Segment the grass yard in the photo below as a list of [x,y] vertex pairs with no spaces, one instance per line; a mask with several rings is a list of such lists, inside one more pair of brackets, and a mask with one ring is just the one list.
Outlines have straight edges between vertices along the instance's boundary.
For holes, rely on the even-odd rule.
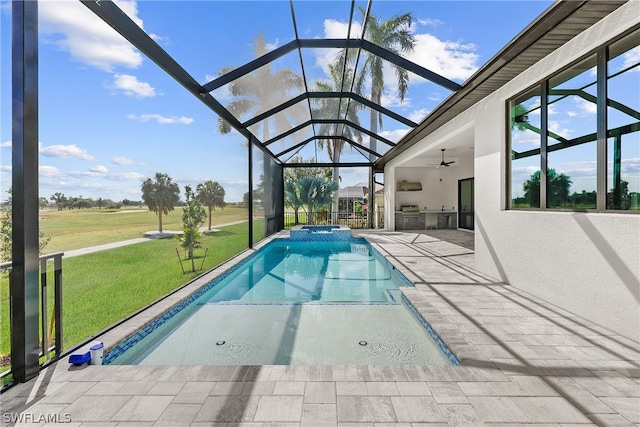
[[[204,235],[202,248],[197,250],[196,268],[200,266],[205,249],[209,248],[202,272],[183,275],[176,250],[179,246],[177,240],[171,238],[155,240],[70,258],[63,258],[63,320],[64,348],[68,349],[184,284],[193,278],[237,254],[248,247],[248,223],[221,227],[219,232]],[[0,354],[7,354],[10,350],[8,280],[4,276],[0,281]],[[254,220],[255,235],[264,236],[264,221]],[[190,261],[182,261],[186,269],[190,266]],[[184,257],[184,251],[179,247],[180,256]]]
[[[97,209],[55,210],[46,210],[40,211],[40,228],[47,235],[52,237],[45,249],[46,253],[51,253],[87,247],[136,238],[143,237],[145,232],[158,229],[158,216],[145,207],[116,210]],[[247,208],[235,206],[228,206],[223,210],[218,209],[212,212],[212,226],[248,219]],[[182,208],[178,207],[163,218],[163,230],[182,230]],[[204,225],[208,226],[208,217]]]

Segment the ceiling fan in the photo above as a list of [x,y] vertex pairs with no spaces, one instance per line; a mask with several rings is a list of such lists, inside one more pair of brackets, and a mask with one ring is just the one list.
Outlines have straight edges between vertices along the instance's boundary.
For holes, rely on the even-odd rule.
[[444,156],[445,149],[441,149],[442,153],[442,161],[438,164],[432,164],[432,166],[441,167],[448,167],[452,164],[456,162],[454,161],[445,161]]
[[442,159],[440,163],[429,163],[424,166],[426,166],[439,168],[442,167],[450,167],[451,164],[455,163],[455,161],[445,161],[444,155],[445,149],[441,149],[442,153]]
[[452,164],[456,162],[454,161],[445,162],[444,157],[444,155],[445,149],[441,149],[442,153],[442,162],[441,160],[440,166],[448,167]]

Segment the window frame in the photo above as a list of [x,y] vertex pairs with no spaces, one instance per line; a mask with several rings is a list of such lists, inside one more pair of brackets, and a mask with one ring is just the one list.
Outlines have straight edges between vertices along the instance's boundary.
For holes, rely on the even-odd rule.
[[[505,200],[504,210],[524,211],[565,212],[584,212],[640,214],[640,209],[607,209],[608,130],[607,103],[609,47],[618,41],[640,30],[640,25],[636,25],[588,52],[547,76],[506,99],[504,103],[505,131],[506,140],[504,158],[506,162],[505,173]],[[587,209],[569,208],[547,208],[547,202],[548,148],[548,102],[550,81],[555,77],[569,70],[595,54],[596,60],[596,85],[597,101],[596,124],[596,207]],[[540,196],[539,207],[513,207],[512,168],[512,139],[511,118],[511,102],[533,91],[539,92],[541,101],[540,176]]]

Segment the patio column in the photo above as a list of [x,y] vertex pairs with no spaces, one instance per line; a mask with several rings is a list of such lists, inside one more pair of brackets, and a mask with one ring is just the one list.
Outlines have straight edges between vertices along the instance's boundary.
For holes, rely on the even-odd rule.
[[39,267],[38,263],[39,251],[38,150],[38,3],[34,1],[26,1],[14,0],[12,5],[12,267],[10,282],[11,362],[14,381],[24,382],[38,375],[39,369]]
[[368,228],[373,230],[374,226],[375,202],[375,174],[372,166],[369,170],[369,178],[368,201],[367,211],[368,223]]

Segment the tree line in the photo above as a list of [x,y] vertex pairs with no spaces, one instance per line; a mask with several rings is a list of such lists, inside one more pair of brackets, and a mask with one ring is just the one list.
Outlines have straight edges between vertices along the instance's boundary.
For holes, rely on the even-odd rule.
[[[117,202],[107,198],[100,198],[94,199],[89,197],[77,196],[79,197],[67,196],[63,193],[57,192],[50,196],[49,200],[55,203],[58,210],[88,209],[91,208],[119,209],[123,207],[134,206],[142,206],[142,201],[133,201],[126,199]],[[48,200],[44,197],[40,197],[40,207],[44,208],[48,206]]]
[[[559,173],[551,167],[548,171],[546,183],[547,191],[547,207],[562,207],[585,208],[583,209],[595,208],[597,204],[597,191],[584,191],[571,193],[571,186],[573,182],[569,176],[563,173]],[[611,189],[607,194],[607,208],[612,209],[627,210],[637,207],[639,196],[637,192],[630,192],[628,187],[629,183],[622,179],[617,190]],[[513,203],[515,207],[521,206],[540,207],[540,181],[541,175],[540,171],[536,171],[523,184],[523,196],[514,198]]]

